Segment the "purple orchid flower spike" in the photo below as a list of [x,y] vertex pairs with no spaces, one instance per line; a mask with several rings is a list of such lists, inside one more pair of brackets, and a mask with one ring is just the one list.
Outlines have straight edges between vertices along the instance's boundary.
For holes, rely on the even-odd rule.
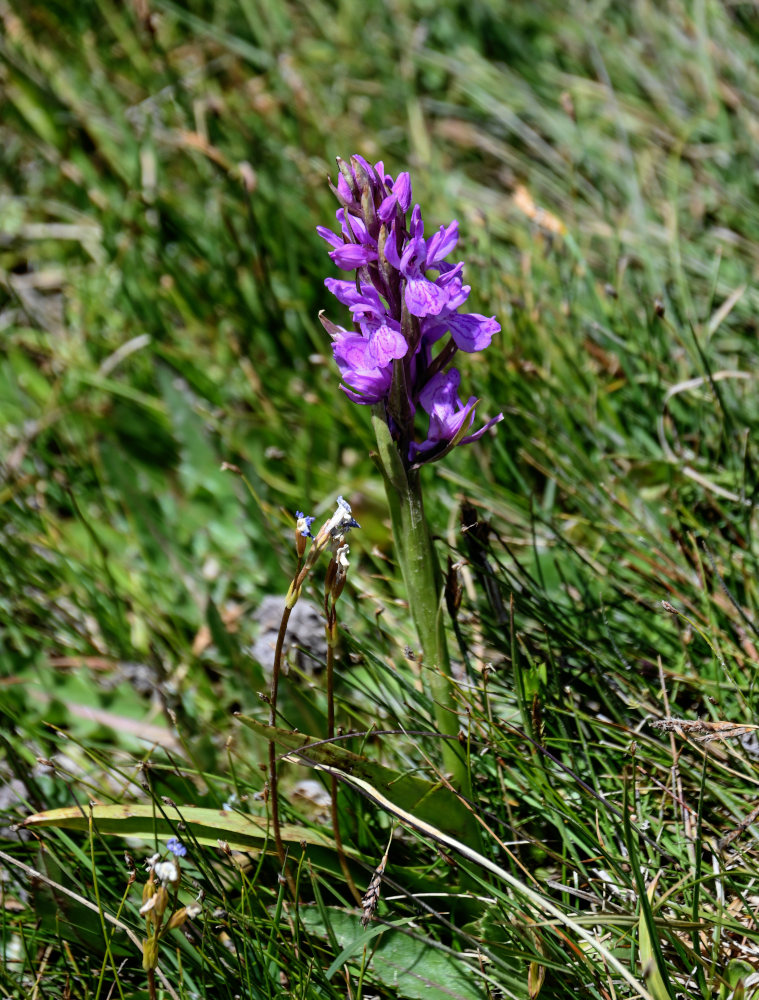
[[[350,332],[320,317],[333,342],[333,354],[342,378],[342,389],[354,403],[384,407],[386,421],[407,468],[438,459],[457,445],[476,440],[503,417],[499,414],[473,433],[467,433],[473,424],[477,399],[472,396],[465,405],[458,396],[460,376],[456,369],[445,370],[458,350],[471,354],[486,348],[501,327],[494,317],[460,311],[471,291],[462,281],[463,263],[452,264],[445,259],[455,250],[459,236],[456,219],[426,240],[420,206],[416,204],[407,219],[412,200],[411,176],[404,171],[395,178],[386,173],[382,161],[373,165],[357,154],[348,161],[338,159],[339,176],[333,190],[341,206],[336,214],[340,233],[319,226],[318,233],[328,243],[330,257],[342,270],[355,272],[355,280],[326,279],[325,285],[352,314],[354,329]],[[418,443],[413,419],[420,410],[430,416],[427,437]]]

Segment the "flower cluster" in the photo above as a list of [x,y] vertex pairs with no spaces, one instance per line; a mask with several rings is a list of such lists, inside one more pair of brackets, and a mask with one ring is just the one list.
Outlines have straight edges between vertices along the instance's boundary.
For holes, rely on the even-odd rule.
[[[352,314],[354,329],[349,331],[320,316],[333,341],[333,353],[342,377],[342,388],[354,403],[384,405],[389,427],[403,457],[409,464],[418,465],[440,458],[456,445],[473,441],[503,417],[501,413],[469,435],[478,400],[473,396],[464,404],[458,394],[460,375],[457,369],[447,367],[457,350],[472,353],[486,348],[500,328],[494,317],[458,312],[472,290],[462,282],[463,265],[446,262],[459,240],[456,220],[426,239],[419,204],[407,216],[413,196],[408,172],[391,178],[380,161],[373,166],[356,154],[347,162],[338,158],[339,175],[337,187],[330,185],[342,207],[336,213],[340,234],[319,226],[317,231],[332,248],[328,255],[341,269],[356,272],[355,280],[326,279],[325,285]],[[414,432],[414,415],[420,407],[430,417],[427,439],[418,444]]]
[[176,837],[171,837],[165,846],[172,855],[173,859],[161,860],[161,855],[156,853],[146,860],[148,879],[143,887],[142,902],[139,912],[145,918],[146,936],[143,940],[143,967],[151,976],[158,965],[160,941],[169,931],[183,926],[187,920],[196,918],[202,911],[198,901],[179,907],[177,903],[181,876],[181,867],[178,859],[187,856],[187,847]]
[[341,496],[337,496],[336,509],[328,521],[324,523],[315,536],[309,530],[316,517],[296,511],[295,547],[299,560],[304,556],[307,538],[312,538],[312,545],[304,568],[291,584],[286,599],[286,606],[292,609],[299,598],[301,584],[321,553],[329,547],[342,575],[342,583],[348,566],[347,559],[349,548],[345,541],[347,534],[354,528],[360,528],[360,524],[352,515],[351,505]]

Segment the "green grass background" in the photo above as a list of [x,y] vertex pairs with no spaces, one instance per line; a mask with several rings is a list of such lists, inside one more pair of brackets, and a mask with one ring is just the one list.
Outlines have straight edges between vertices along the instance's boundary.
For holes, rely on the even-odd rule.
[[[264,719],[264,671],[246,652],[257,634],[253,614],[265,593],[285,593],[292,569],[292,511],[328,514],[338,492],[350,499],[363,529],[353,537],[351,579],[343,600],[339,719],[345,727],[430,730],[432,713],[404,647],[414,646],[371,447],[369,413],[343,397],[318,312],[346,320],[322,284],[334,271],[314,226],[332,224],[334,157],[359,152],[395,173],[408,168],[429,232],[457,217],[473,309],[499,317],[503,330],[486,353],[462,360],[462,395],[477,394],[482,416],[505,412],[496,432],[425,472],[426,504],[441,556],[464,562],[465,593],[452,648],[471,673],[472,771],[488,820],[513,854],[491,845],[516,876],[533,873],[540,891],[592,929],[655,997],[750,997],[757,950],[755,825],[721,852],[716,844],[751,813],[758,777],[751,742],[689,746],[646,725],[662,715],[752,725],[757,713],[757,265],[759,261],[759,22],[754,4],[707,2],[307,2],[251,0],[1,3],[0,7],[0,703],[5,851],[115,913],[126,893],[124,919],[140,933],[139,892],[127,889],[121,839],[53,830],[19,839],[9,824],[45,808],[168,797],[180,804],[219,808],[234,791],[243,810],[261,814],[263,744],[233,719],[235,710]],[[242,874],[212,850],[195,852],[190,869],[209,897],[195,931],[167,943],[162,963],[180,997],[623,996],[627,988],[598,960],[498,886],[479,887],[480,905],[440,902],[447,924],[403,898],[382,905],[384,936],[330,968],[360,928],[337,869],[301,867],[308,902],[289,910],[266,857]],[[3,861],[0,988],[9,996],[148,996],[138,953],[119,937],[109,954],[98,920]],[[365,863],[364,884],[386,848],[390,821],[346,790],[345,841]],[[396,848],[405,891],[473,885],[410,835]],[[294,673],[285,684],[288,719],[304,731],[324,731],[321,683]],[[427,769],[437,741],[400,735],[365,745],[366,754],[400,770]],[[284,780],[289,820],[308,828],[308,809],[291,791],[298,768]],[[472,504],[481,531],[461,533],[461,502]],[[163,749],[145,741],[148,725],[165,734]],[[658,869],[662,876],[648,905],[644,891]],[[252,487],[221,467],[238,464]],[[138,860],[153,848],[128,842]]]

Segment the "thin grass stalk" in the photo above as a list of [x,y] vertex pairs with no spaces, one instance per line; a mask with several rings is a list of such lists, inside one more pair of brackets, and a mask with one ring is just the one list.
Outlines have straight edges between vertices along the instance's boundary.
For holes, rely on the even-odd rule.
[[[695,858],[693,882],[692,918],[696,924],[699,920],[699,911],[702,875],[703,841],[703,823],[704,799],[706,788],[708,757],[704,756],[702,766],[699,794],[695,844]],[[699,930],[695,927],[691,933],[691,938],[693,950],[699,960],[695,971],[696,977],[701,994],[705,997],[709,995],[709,990],[704,971],[704,961]]]
[[[314,537],[309,530],[313,518],[297,513],[296,534],[296,550],[298,558],[295,574],[287,593],[276,644],[270,692],[269,726],[273,729],[276,725],[279,679],[281,672],[284,641],[291,612],[299,598],[303,584],[319,556],[328,545],[333,545],[333,552],[340,552],[339,547],[348,531],[360,525],[352,518],[349,504],[338,496],[336,511]],[[293,898],[297,898],[297,888],[286,862],[287,857],[282,839],[279,818],[279,811],[276,746],[271,739],[268,744],[269,772],[269,789],[272,806],[271,812],[273,828],[278,857]],[[305,537],[312,537],[312,545],[304,561]],[[330,570],[338,568],[334,555]],[[339,592],[333,592],[332,596],[333,606]]]
[[[336,561],[333,557],[327,572],[324,602],[326,645],[327,643],[326,670],[327,715],[327,739],[332,740],[335,735],[334,674],[335,648],[337,640],[337,629],[336,598],[330,599],[330,588],[336,569]],[[330,776],[330,804],[333,835],[342,872],[351,893],[358,905],[362,905],[362,896],[353,879],[345,854],[340,831],[338,807],[338,781],[335,775]]]
[[451,848],[479,867],[492,873],[542,913],[548,915],[571,931],[593,949],[603,962],[616,971],[642,1000],[655,1000],[646,988],[598,938],[584,928],[580,922],[565,913],[548,898],[521,881],[490,858],[478,852],[465,842],[450,835],[392,802],[370,783],[354,775],[343,773],[325,764],[314,764],[317,769],[331,773],[356,788],[383,810],[424,835]]
[[88,815],[90,858],[93,880],[93,889],[106,951],[101,969],[100,984],[102,982],[106,964],[110,964],[114,977],[114,981],[122,1000],[125,1000],[111,947],[111,940],[112,936],[107,933],[103,907],[100,897],[99,883],[95,858],[95,850],[92,807],[91,803]]
[[[268,759],[269,795],[271,806],[272,827],[278,858],[293,898],[297,898],[295,884],[287,864],[287,857],[281,833],[279,814],[277,759],[276,744],[270,740],[268,744]],[[283,612],[276,644],[270,692],[270,703],[269,724],[274,727],[276,723],[279,680],[281,671],[283,649],[287,626],[292,609],[290,606],[286,606]]]

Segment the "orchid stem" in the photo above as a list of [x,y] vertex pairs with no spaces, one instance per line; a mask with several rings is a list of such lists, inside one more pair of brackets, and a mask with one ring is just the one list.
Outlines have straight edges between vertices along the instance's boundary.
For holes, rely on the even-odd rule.
[[[429,678],[428,689],[433,702],[435,719],[439,732],[445,736],[459,736],[459,721],[444,625],[443,581],[425,515],[419,470],[405,469],[396,445],[391,437],[384,413],[375,408],[373,423],[378,445],[377,462],[383,474],[397,555],[406,588],[409,607],[421,647],[423,658],[422,678]],[[458,750],[457,740],[445,739],[443,743],[442,754],[443,766],[452,777],[456,790],[471,799],[471,781],[466,761]]]

